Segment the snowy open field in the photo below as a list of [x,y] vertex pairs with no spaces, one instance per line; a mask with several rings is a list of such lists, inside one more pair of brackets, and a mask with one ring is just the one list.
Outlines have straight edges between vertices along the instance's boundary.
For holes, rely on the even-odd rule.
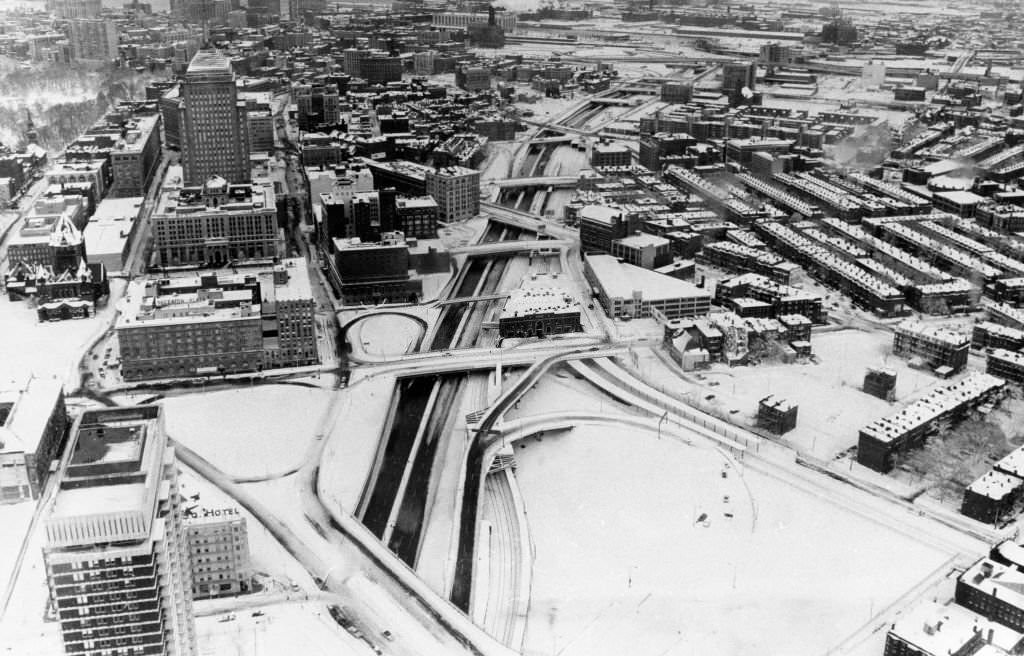
[[280,655],[291,653],[306,656],[353,656],[373,653],[367,644],[353,637],[335,623],[322,603],[307,602],[299,604],[281,604],[259,608],[262,615],[254,617],[251,609],[234,613],[235,619],[222,622],[225,615],[196,618],[198,655],[203,656],[261,656],[265,654]]
[[240,388],[201,394],[193,394],[171,397],[163,401],[167,433],[174,439],[194,450],[229,475],[241,477],[275,476],[297,469],[302,463],[331,397],[333,391],[304,386],[279,384]]
[[[630,431],[588,426],[517,449],[518,477],[526,505],[530,535],[536,551],[532,595],[526,637],[526,654],[600,655],[605,654],[822,654],[859,628],[881,608],[897,599],[947,559],[948,555],[775,479],[746,469],[741,480],[734,466],[721,478],[725,461],[718,452]],[[766,566],[765,553],[772,553],[771,566]],[[707,522],[694,521],[706,512]]]

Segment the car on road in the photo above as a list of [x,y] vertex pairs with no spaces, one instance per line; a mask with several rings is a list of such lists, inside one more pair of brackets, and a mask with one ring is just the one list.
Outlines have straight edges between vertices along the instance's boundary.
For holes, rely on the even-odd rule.
[[261,617],[265,615],[265,611],[259,610],[254,612],[250,615],[253,617]]
[[217,621],[222,623],[227,622],[234,621],[236,618],[235,614],[232,613],[221,618]]
[[394,637],[392,633],[388,630],[385,630],[382,632],[382,636],[389,641],[393,641]]

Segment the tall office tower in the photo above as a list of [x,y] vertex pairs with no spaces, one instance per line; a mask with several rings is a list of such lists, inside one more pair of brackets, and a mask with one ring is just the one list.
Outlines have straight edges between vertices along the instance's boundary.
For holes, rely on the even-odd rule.
[[182,155],[185,183],[189,185],[201,185],[214,176],[219,176],[231,183],[245,183],[250,181],[249,140],[245,104],[238,99],[234,75],[229,60],[218,51],[206,50],[197,53],[190,63],[180,90],[182,104],[181,123]]
[[51,600],[59,619],[66,654],[78,656],[141,655],[195,656],[196,650],[188,546],[182,520],[174,449],[168,445],[160,405],[85,411],[75,423],[52,506],[45,520],[46,544],[43,549]]
[[108,62],[118,58],[118,33],[116,25],[113,21],[98,19],[75,19],[69,21],[72,56],[75,60],[83,61],[103,61]]
[[102,8],[102,0],[53,0],[48,3],[48,7],[52,10],[56,18],[67,19],[95,18],[99,15]]

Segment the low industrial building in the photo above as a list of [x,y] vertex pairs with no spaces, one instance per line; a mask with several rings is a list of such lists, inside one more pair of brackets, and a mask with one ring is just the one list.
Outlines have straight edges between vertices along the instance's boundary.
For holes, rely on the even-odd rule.
[[876,471],[885,473],[891,470],[898,455],[921,445],[928,435],[937,431],[940,423],[958,419],[970,410],[982,404],[1000,400],[1005,392],[1006,383],[1003,379],[984,373],[974,372],[960,381],[938,389],[896,413],[892,415],[875,420],[860,430],[857,453],[858,463]]
[[655,309],[667,318],[672,319],[707,315],[710,310],[711,298],[707,291],[688,282],[621,262],[609,255],[587,255],[584,260],[584,274],[608,316],[620,318],[639,318],[650,317]]

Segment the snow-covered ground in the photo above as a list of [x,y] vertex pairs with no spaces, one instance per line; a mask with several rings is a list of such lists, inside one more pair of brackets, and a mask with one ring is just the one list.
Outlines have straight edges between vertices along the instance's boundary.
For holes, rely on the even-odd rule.
[[948,555],[764,474],[728,467],[719,452],[615,428],[587,426],[516,449],[519,478],[536,555],[525,654],[720,653],[800,654],[824,653],[944,562]]
[[[856,443],[859,428],[877,418],[888,415],[937,387],[948,383],[926,371],[911,369],[905,360],[891,355],[891,334],[883,331],[868,332],[848,330],[812,334],[812,347],[818,363],[768,364],[734,367],[716,364],[708,371],[688,373],[689,382],[681,380],[677,371],[668,367],[648,349],[636,348],[638,368],[643,378],[662,388],[688,395],[693,404],[707,411],[730,417],[737,423],[754,425],[759,400],[771,394],[792,401],[799,406],[796,429],[784,435],[786,443],[827,460]],[[883,365],[897,371],[896,401],[892,404],[865,393],[861,390],[866,367]]]
[[519,147],[519,143],[515,141],[495,141],[489,143],[487,147],[487,158],[480,168],[482,180],[501,179],[508,179],[515,151]]
[[11,302],[6,295],[0,296],[0,334],[4,337],[0,342],[0,371],[18,375],[33,373],[39,377],[51,378],[55,377],[64,381],[67,391],[78,388],[78,361],[88,347],[102,335],[114,317],[116,301],[124,292],[124,281],[114,278],[111,282],[111,298],[106,306],[99,309],[97,316],[84,319],[39,323],[35,309],[24,301]]
[[362,379],[343,390],[336,422],[326,444],[320,466],[320,478],[331,483],[325,487],[325,502],[337,506],[349,513],[355,513],[364,486],[374,462],[394,390],[395,380],[393,376],[380,376]]
[[333,393],[328,390],[297,385],[275,384],[171,397],[163,401],[167,433],[174,439],[194,450],[230,476],[255,477],[280,475],[300,467]]
[[3,529],[0,539],[0,596],[5,594],[19,553],[28,531],[33,513],[36,507],[36,503],[31,501],[13,504],[0,504],[0,525]]
[[423,326],[411,318],[398,315],[378,315],[359,321],[347,331],[347,338],[354,352],[376,357],[397,356],[412,352],[424,334]]
[[[223,621],[227,615],[200,617],[196,621],[198,656],[253,656],[295,654],[306,656],[354,656],[374,653],[366,643],[355,638],[334,622],[324,603],[305,602],[294,604],[281,604],[232,613],[234,619]],[[255,611],[263,615],[253,616]]]
[[0,653],[21,656],[51,656],[64,652],[58,624],[46,619],[45,614],[49,595],[42,553],[42,548],[45,542],[45,533],[40,522],[34,531],[29,535],[24,560],[5,613],[0,620]]

